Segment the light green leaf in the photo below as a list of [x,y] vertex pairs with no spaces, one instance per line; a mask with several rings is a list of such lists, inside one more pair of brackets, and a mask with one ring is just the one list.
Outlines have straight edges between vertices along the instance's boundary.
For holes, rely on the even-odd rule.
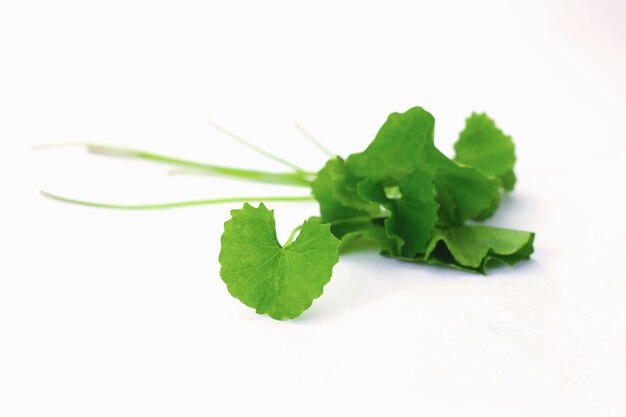
[[310,307],[314,299],[319,297],[323,292],[323,287],[329,282],[334,265],[339,261],[338,250],[340,242],[331,234],[329,225],[320,223],[314,218],[305,221],[297,238],[291,243],[281,246],[276,235],[274,214],[261,203],[257,209],[246,203],[242,209],[231,211],[232,218],[225,223],[221,242],[222,246],[219,258],[221,266],[220,274],[230,293],[246,305],[255,309],[258,314],[267,314],[275,319],[294,319]]
[[502,183],[503,188],[509,191],[513,189],[516,181],[513,170],[515,162],[515,147],[511,137],[504,134],[486,114],[473,113],[466,121],[466,125],[454,147],[456,152],[455,161],[475,168],[484,174],[498,178]]
[[381,249],[382,253],[398,253],[398,242],[399,238],[390,238],[387,233],[385,227],[381,222],[382,218],[369,222],[364,222],[346,223],[331,227],[332,229],[339,228],[342,236],[341,240],[340,253],[356,245],[355,242],[362,241],[370,242],[377,245]]

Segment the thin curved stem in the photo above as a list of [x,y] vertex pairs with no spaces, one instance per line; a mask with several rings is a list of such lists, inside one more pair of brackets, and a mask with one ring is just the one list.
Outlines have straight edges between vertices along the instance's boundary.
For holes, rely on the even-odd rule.
[[303,225],[300,225],[293,229],[293,230],[290,234],[286,242],[286,243],[282,246],[286,248],[287,247],[291,244],[295,237],[297,232],[298,232],[302,229]]
[[304,172],[306,171],[296,165],[277,156],[267,151],[238,136],[217,123],[209,119],[208,121],[210,125],[228,137],[238,142],[260,154],[265,156],[275,161],[292,169],[297,172]]
[[43,191],[41,191],[41,195],[56,201],[85,206],[100,208],[130,210],[152,210],[178,208],[203,205],[207,205],[238,202],[262,202],[266,201],[287,202],[296,202],[311,201],[315,198],[311,196],[278,196],[256,197],[238,197],[214,199],[196,200],[168,203],[154,204],[134,205],[114,204],[102,203],[80,200],[64,197]]
[[331,151],[327,148],[311,134],[298,124],[295,124],[295,128],[307,139],[312,143],[319,149],[328,156],[332,158],[333,158],[337,155]]

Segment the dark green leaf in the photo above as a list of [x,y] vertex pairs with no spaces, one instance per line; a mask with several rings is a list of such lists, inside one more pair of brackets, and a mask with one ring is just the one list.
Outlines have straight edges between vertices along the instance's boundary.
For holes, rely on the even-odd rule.
[[498,181],[488,177],[471,168],[459,166],[450,161],[451,165],[440,169],[433,180],[437,191],[437,200],[441,206],[439,213],[441,223],[451,225],[459,225],[470,219],[482,220],[490,216],[498,207],[500,200]]
[[421,260],[426,262],[459,267],[485,273],[488,262],[494,260],[512,265],[522,260],[528,259],[533,251],[534,233],[501,228],[478,225],[465,225],[452,227],[436,228],[426,253]]
[[391,179],[397,180],[419,169],[432,173],[433,169],[445,158],[434,146],[434,119],[431,114],[420,107],[415,107],[404,113],[391,113],[371,144],[363,152],[350,155],[346,162],[349,173],[357,178],[372,180],[378,182]]
[[333,223],[348,220],[352,221],[356,219],[367,220],[380,214],[380,209],[379,205],[369,202],[357,194],[356,189],[356,185],[352,179],[348,178],[345,167],[345,163],[343,159],[337,157],[328,161],[324,167],[318,174],[312,185],[312,190],[313,194],[320,206],[321,221],[325,223],[331,222]]
[[418,170],[423,171],[432,177],[435,185],[437,202],[441,205],[440,214],[442,222],[449,224],[461,224],[468,219],[485,217],[485,213],[492,212],[499,203],[499,186],[497,181],[482,174],[473,168],[460,166],[443,155],[434,145],[434,117],[420,107],[415,107],[404,113],[392,113],[367,149],[363,152],[351,155],[347,160],[346,165],[348,174],[359,179],[365,179],[383,183],[397,181]]
[[398,246],[394,253],[400,253],[404,256],[412,257],[425,251],[433,228],[438,219],[437,214],[439,205],[435,200],[434,188],[432,178],[423,171],[416,170],[412,173],[400,179],[397,186],[393,187],[395,195],[389,195],[381,183],[376,183],[370,180],[363,181],[357,185],[358,192],[365,197],[384,206],[391,213],[385,221],[385,227],[389,238],[396,238]]

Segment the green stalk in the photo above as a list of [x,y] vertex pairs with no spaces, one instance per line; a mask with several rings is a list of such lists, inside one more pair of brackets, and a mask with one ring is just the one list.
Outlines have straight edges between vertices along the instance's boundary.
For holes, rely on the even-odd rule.
[[337,154],[335,154],[327,148],[319,141],[306,130],[304,128],[297,124],[295,124],[296,129],[307,139],[320,150],[324,153],[329,157],[331,158],[335,158]]
[[82,146],[92,153],[120,157],[127,157],[134,158],[181,167],[204,173],[229,177],[244,180],[284,185],[310,187],[311,183],[315,177],[315,173],[303,172],[296,172],[278,173],[263,171],[234,168],[208,164],[176,158],[140,150],[113,146],[90,143],[62,143],[64,144],[48,145],[41,146],[34,149],[45,149],[53,147],[76,146]]
[[291,244],[295,237],[296,233],[300,231],[302,229],[303,225],[300,225],[293,229],[293,230],[290,234],[287,240],[283,246],[283,248],[285,248],[289,246]]
[[131,205],[113,204],[92,202],[68,198],[42,191],[41,194],[45,197],[61,202],[91,207],[112,209],[135,210],[151,210],[177,208],[195,206],[239,202],[263,202],[267,201],[286,202],[292,202],[313,201],[315,197],[309,196],[280,196],[258,197],[238,197],[214,199],[196,200],[168,203],[140,205]]
[[233,133],[215,122],[211,120],[208,120],[209,124],[216,129],[228,137],[253,150],[258,153],[292,169],[297,172],[302,173],[306,171],[296,165],[265,150],[242,138]]

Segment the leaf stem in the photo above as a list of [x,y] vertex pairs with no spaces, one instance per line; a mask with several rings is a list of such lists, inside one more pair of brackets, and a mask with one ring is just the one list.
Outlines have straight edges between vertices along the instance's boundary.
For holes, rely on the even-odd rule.
[[225,135],[230,138],[238,142],[260,154],[265,156],[275,161],[292,169],[296,172],[306,172],[296,165],[277,156],[267,151],[238,136],[217,123],[209,119],[208,121],[211,126]]
[[326,147],[312,135],[302,127],[298,124],[295,124],[295,128],[307,139],[312,143],[319,149],[328,156],[332,158],[334,158],[336,155]]
[[288,247],[291,244],[295,237],[297,232],[301,230],[303,226],[303,224],[302,224],[293,229],[283,247],[284,248]]
[[100,208],[130,210],[149,210],[166,209],[205,205],[239,202],[273,201],[280,202],[293,202],[314,201],[314,196],[272,196],[250,197],[237,197],[214,199],[196,200],[156,204],[133,205],[113,204],[93,202],[80,200],[64,197],[43,191],[41,191],[41,195],[56,201],[85,206]]
[[316,174],[302,171],[296,172],[278,173],[263,171],[234,168],[208,164],[176,158],[135,149],[100,144],[79,142],[46,145],[33,148],[37,150],[52,148],[71,146],[80,146],[92,153],[118,157],[127,157],[140,159],[185,168],[206,174],[210,174],[223,176],[246,180],[268,183],[295,186],[302,186],[309,187]]

